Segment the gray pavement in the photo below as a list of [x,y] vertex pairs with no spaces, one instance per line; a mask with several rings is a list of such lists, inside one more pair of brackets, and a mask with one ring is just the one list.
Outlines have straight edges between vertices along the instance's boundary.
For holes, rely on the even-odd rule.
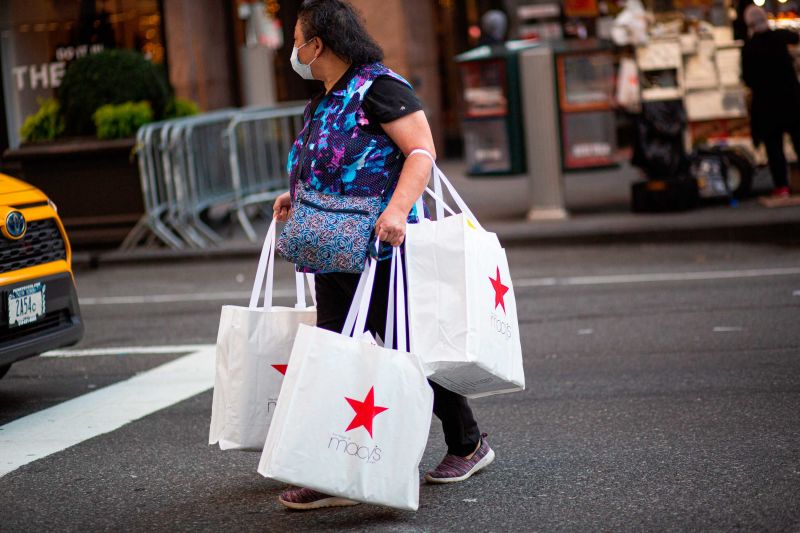
[[[635,243],[594,246],[520,246],[508,249],[522,329],[527,391],[473,401],[476,414],[498,456],[495,464],[466,482],[450,486],[421,486],[421,509],[414,514],[367,505],[305,514],[285,511],[275,501],[284,486],[255,474],[258,454],[222,451],[206,445],[211,399],[210,391],[0,476],[0,531],[64,531],[571,531],[800,530],[800,264],[800,248],[785,243],[720,241]],[[76,273],[88,333],[79,348],[214,343],[220,304],[244,302],[255,267],[252,258],[110,265]],[[0,383],[0,425],[152,368],[180,355],[119,355],[29,360],[16,364]],[[445,451],[435,419],[421,469],[433,467]],[[291,270],[281,266],[278,286],[290,288]]]

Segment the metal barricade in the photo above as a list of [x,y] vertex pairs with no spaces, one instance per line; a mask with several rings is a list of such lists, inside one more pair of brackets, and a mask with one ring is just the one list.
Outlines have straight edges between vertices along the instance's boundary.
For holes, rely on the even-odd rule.
[[137,151],[145,213],[121,246],[121,250],[130,250],[142,244],[148,245],[157,240],[173,249],[206,248],[217,244],[223,239],[203,221],[202,214],[213,208],[230,215],[235,214],[248,239],[254,241],[258,239],[251,220],[251,207],[273,201],[280,193],[288,188],[286,161],[294,139],[301,129],[304,106],[292,103],[276,108],[226,109],[200,115],[148,124],[137,131]]
[[143,241],[147,244],[151,244],[157,239],[171,248],[180,249],[185,247],[183,242],[164,222],[162,218],[168,209],[169,201],[161,151],[162,142],[161,138],[165,128],[169,126],[167,121],[146,124],[138,130],[136,148],[145,212],[120,246],[121,250],[128,250],[134,248]]
[[170,130],[167,153],[170,159],[170,173],[168,174],[175,196],[167,212],[167,221],[191,247],[205,248],[219,242],[223,239],[201,219],[201,213],[212,206],[231,204],[235,196],[227,160],[226,145],[223,141],[222,136],[228,123],[240,111],[236,110],[222,110],[175,121]]
[[235,196],[235,210],[237,218],[249,240],[256,241],[258,237],[248,214],[248,206],[274,201],[277,196],[288,189],[289,178],[286,163],[291,146],[302,128],[304,107],[302,104],[257,112],[245,112],[237,114],[228,125],[226,134],[228,143],[229,163]]

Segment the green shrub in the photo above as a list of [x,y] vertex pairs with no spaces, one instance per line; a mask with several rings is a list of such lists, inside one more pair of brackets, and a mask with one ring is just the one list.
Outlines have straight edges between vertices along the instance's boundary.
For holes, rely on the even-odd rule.
[[178,98],[174,98],[169,101],[167,106],[164,118],[177,118],[195,115],[200,112],[199,106],[193,101],[186,99]]
[[23,142],[37,142],[50,141],[54,139],[64,131],[64,121],[60,114],[60,106],[58,101],[52,98],[45,100],[38,100],[40,107],[38,111],[33,115],[28,116],[21,127],[20,132]]
[[117,105],[110,104],[102,106],[93,114],[93,118],[98,138],[103,139],[113,139],[133,136],[141,126],[153,120],[153,111],[148,101],[128,102]]
[[168,86],[163,71],[135,51],[114,49],[87,56],[75,61],[68,67],[58,91],[58,96],[61,103],[67,134],[90,134],[94,132],[93,115],[102,105],[146,101],[150,102],[155,120],[163,117],[169,96]]

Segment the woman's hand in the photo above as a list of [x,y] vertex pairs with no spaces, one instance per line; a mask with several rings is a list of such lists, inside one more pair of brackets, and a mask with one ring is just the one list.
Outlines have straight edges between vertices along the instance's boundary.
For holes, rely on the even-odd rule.
[[408,213],[403,213],[401,209],[393,206],[390,203],[378,219],[375,228],[375,233],[380,241],[389,243],[394,247],[400,246],[403,242],[405,236]]
[[274,201],[273,208],[273,218],[281,222],[287,222],[291,208],[291,200],[290,191],[282,194]]

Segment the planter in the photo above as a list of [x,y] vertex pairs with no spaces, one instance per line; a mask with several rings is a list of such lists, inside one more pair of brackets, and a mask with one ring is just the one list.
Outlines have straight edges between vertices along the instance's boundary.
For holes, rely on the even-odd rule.
[[19,178],[37,187],[47,194],[56,205],[74,247],[118,246],[142,215],[144,210],[137,163],[132,153],[135,143],[134,138],[108,141],[81,138],[60,142],[33,144],[5,151],[3,155],[4,160],[16,162],[22,170]]

